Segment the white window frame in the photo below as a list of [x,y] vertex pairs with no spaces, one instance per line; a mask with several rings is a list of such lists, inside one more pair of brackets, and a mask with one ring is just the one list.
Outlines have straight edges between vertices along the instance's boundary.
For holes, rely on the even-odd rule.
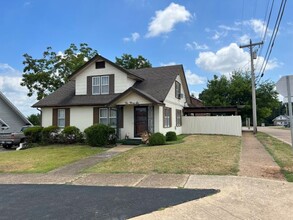
[[[94,76],[96,77],[92,77],[92,94],[95,95],[100,95],[101,93],[101,80],[100,76]],[[98,92],[94,92],[94,87],[98,87]]]
[[[110,82],[109,83],[109,79],[110,81],[109,76],[101,76],[100,83],[100,93],[103,94],[109,94],[109,88],[110,90],[109,86]],[[107,81],[108,83],[103,84],[103,79],[107,79]],[[103,87],[105,87],[106,85],[107,91],[105,92],[103,92]]]
[[[100,108],[99,111],[99,123],[102,124],[108,125],[109,123],[109,112],[108,108]],[[103,116],[103,118],[101,112],[103,111],[106,110],[107,114],[107,116]],[[106,119],[107,123],[105,124],[106,123],[101,123],[101,119]]]
[[181,127],[182,125],[182,110],[178,109],[176,109],[176,127]]
[[[66,113],[65,109],[58,109],[57,116],[57,126],[63,128],[65,127],[65,123],[66,123],[65,119],[66,117]],[[64,125],[59,122],[62,121],[64,122]],[[63,112],[63,115],[61,115],[61,112]]]
[[[117,126],[117,109],[115,108],[100,108],[99,111],[99,123],[102,124],[109,125],[112,127],[116,128]],[[114,127],[113,125],[110,125],[110,118],[111,119],[115,119],[115,123]],[[102,117],[101,111],[105,111],[104,110],[107,112],[107,116]],[[115,116],[114,118],[111,114],[111,111],[116,111]],[[106,119],[107,123],[106,121],[106,124],[105,123],[101,123],[101,119]]]
[[171,126],[171,125],[172,109],[168,107],[165,107],[164,112],[164,128],[170,128]]
[[[113,108],[109,108],[109,123],[112,128],[113,127],[117,127],[117,109]],[[111,121],[111,119],[115,119],[115,125],[111,125],[110,123]],[[115,117],[111,115],[111,111],[115,111]]]

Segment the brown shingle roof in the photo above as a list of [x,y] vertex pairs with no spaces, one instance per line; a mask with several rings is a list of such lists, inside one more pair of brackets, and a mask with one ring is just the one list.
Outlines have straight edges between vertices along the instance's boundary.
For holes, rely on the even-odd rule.
[[[146,68],[142,69],[130,70],[132,72],[141,77],[145,79],[145,80],[141,82],[137,82],[134,86],[136,88],[150,95],[156,99],[162,102],[164,101],[167,95],[177,76],[182,70],[182,65],[176,65],[172,66],[168,66],[152,68]],[[175,95],[175,90],[174,93]]]
[[[151,68],[138,69],[134,70],[129,70],[129,72],[138,77],[145,79],[142,81],[138,81],[134,84],[133,88],[142,93],[150,99],[156,101],[163,102],[166,97],[178,74],[183,71],[182,65],[173,65],[175,66],[170,66]],[[73,80],[67,83],[57,90],[48,96],[33,105],[33,107],[51,107],[74,106],[87,106],[102,105],[106,105],[110,103],[117,97],[121,94],[105,95],[98,95],[94,96],[88,95],[75,95],[75,81]]]

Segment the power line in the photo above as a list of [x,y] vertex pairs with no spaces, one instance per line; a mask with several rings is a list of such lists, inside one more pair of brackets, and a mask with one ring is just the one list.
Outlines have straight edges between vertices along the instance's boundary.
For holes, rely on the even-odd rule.
[[[266,27],[264,31],[262,41],[264,42],[266,41],[266,37],[268,30],[268,29],[270,22],[271,16],[273,9],[274,4],[274,0],[273,0],[271,5],[269,14],[268,19],[266,23]],[[262,44],[258,53],[258,57],[260,57],[262,53],[263,47],[263,46]],[[269,0],[267,6],[266,10],[265,17],[264,21],[266,21],[267,14],[268,10],[269,2],[270,2]],[[256,66],[258,66],[259,60],[259,58],[256,63]],[[260,71],[257,76],[257,79],[260,75]],[[261,71],[262,66],[260,69]]]
[[261,78],[262,76],[263,78],[264,72],[265,71],[268,61],[269,63],[269,58],[270,56],[275,43],[276,37],[277,36],[280,25],[284,12],[285,7],[287,2],[287,0],[282,0],[282,1],[278,14],[275,24],[272,36],[270,40],[264,60],[262,64],[262,66],[259,73]]

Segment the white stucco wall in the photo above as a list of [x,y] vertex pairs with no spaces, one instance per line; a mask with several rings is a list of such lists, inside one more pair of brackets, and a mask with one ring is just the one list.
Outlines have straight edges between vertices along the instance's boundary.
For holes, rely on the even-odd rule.
[[128,78],[127,74],[114,67],[108,63],[106,61],[105,66],[105,68],[100,69],[96,69],[95,66],[95,62],[93,62],[93,63],[80,72],[78,76],[77,75],[75,79],[76,87],[76,95],[86,95],[87,93],[87,76],[106,75],[114,74],[114,85],[115,83],[114,92],[117,93],[121,93],[128,89],[130,87],[135,83],[135,80]]
[[93,107],[71,107],[70,110],[70,124],[71,126],[75,126],[79,128],[82,131],[93,124]]
[[52,125],[52,116],[53,118],[52,108],[42,108],[42,125],[43,127],[47,127]]
[[121,128],[121,139],[124,139],[126,134],[130,137],[128,138],[134,138],[134,107],[132,106],[124,106],[123,115],[124,113],[124,126],[125,127]]
[[173,131],[177,133],[175,134],[182,134],[182,125],[181,127],[177,127],[176,124],[176,109],[179,110],[183,110],[183,108],[186,104],[186,95],[184,92],[182,85],[182,82],[180,76],[178,75],[176,79],[181,85],[181,93],[183,93],[184,95],[184,97],[180,99],[177,99],[175,96],[175,81],[173,84],[164,102],[165,103],[165,107],[168,107],[172,109],[172,126],[169,128],[164,128],[163,123],[163,106],[160,106],[158,111],[159,115],[159,122],[158,120],[159,126],[159,132],[165,134],[169,131]]

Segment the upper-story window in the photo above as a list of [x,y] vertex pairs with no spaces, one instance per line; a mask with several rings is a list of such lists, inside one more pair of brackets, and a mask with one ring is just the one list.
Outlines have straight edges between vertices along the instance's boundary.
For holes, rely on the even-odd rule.
[[179,99],[181,98],[181,84],[179,82],[175,81],[175,96],[178,100]]
[[105,61],[97,61],[96,64],[96,69],[106,68],[105,67]]
[[96,77],[92,77],[92,94],[95,95],[105,94],[109,94],[109,76],[94,76]]

